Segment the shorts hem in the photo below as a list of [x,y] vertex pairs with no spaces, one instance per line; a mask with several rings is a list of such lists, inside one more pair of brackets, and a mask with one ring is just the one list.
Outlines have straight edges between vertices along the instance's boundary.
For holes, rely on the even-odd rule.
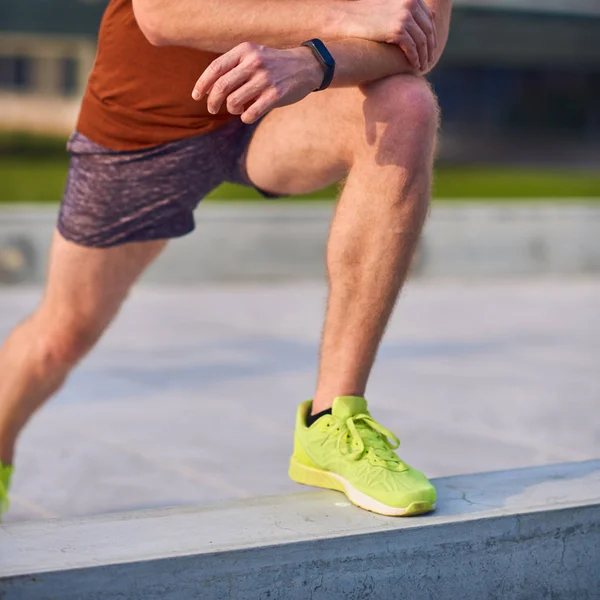
[[289,197],[289,194],[282,194],[266,191],[253,183],[249,176],[247,168],[247,159],[250,146],[253,138],[259,125],[263,118],[252,125],[248,126],[246,137],[242,146],[240,154],[237,160],[237,177],[233,177],[228,181],[254,189],[262,196],[266,199],[276,199]]
[[61,236],[66,240],[82,247],[104,249],[126,245],[131,243],[135,243],[174,239],[183,237],[191,233],[195,230],[195,224],[192,223],[183,227],[175,228],[170,231],[159,231],[161,230],[132,232],[128,234],[119,235],[107,240],[95,239],[100,236],[83,236],[75,234],[69,231],[67,227],[59,220],[57,224],[57,230]]

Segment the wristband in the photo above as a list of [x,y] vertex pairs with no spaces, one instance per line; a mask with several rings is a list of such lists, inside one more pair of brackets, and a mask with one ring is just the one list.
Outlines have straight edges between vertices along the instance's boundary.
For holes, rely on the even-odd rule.
[[331,84],[335,70],[335,60],[321,40],[316,38],[303,42],[301,45],[309,48],[313,53],[315,57],[324,70],[324,77],[320,87],[314,91],[320,91],[326,89]]

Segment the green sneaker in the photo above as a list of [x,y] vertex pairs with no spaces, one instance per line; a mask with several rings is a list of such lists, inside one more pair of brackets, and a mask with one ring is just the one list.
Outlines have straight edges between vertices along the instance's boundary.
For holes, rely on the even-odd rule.
[[358,397],[347,396],[335,398],[332,408],[332,414],[321,417],[310,427],[306,427],[306,418],[311,408],[311,400],[304,402],[298,408],[294,439],[294,450],[290,464],[289,475],[292,480],[302,484],[341,491],[357,506],[373,512],[389,516],[407,516],[432,512],[435,508],[436,490],[423,474],[401,461],[394,451],[400,443],[397,437],[374,420],[368,412],[366,399]]
[[9,505],[8,491],[13,470],[13,466],[4,465],[0,460],[0,522],[1,520],[2,513],[8,511]]

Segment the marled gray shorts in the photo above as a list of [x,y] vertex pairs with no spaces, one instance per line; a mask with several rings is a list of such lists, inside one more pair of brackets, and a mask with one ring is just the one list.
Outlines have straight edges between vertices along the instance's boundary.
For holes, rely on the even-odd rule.
[[[58,229],[63,237],[78,244],[91,247],[108,247],[131,242],[180,237],[192,231],[195,226],[193,211],[204,196],[225,181],[254,187],[248,177],[245,166],[247,150],[257,124],[247,125],[235,118],[212,132],[138,151],[114,151],[100,146],[78,132],[72,134],[67,146],[71,159],[67,182],[58,220]],[[266,198],[275,196],[259,190]]]

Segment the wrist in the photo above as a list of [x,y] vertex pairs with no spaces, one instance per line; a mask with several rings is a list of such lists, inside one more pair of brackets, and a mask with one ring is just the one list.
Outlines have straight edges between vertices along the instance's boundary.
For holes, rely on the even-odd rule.
[[311,89],[316,90],[321,86],[324,78],[324,69],[318,61],[311,50],[304,46],[302,46],[294,49],[302,58],[305,65],[304,75],[304,79],[311,84]]

